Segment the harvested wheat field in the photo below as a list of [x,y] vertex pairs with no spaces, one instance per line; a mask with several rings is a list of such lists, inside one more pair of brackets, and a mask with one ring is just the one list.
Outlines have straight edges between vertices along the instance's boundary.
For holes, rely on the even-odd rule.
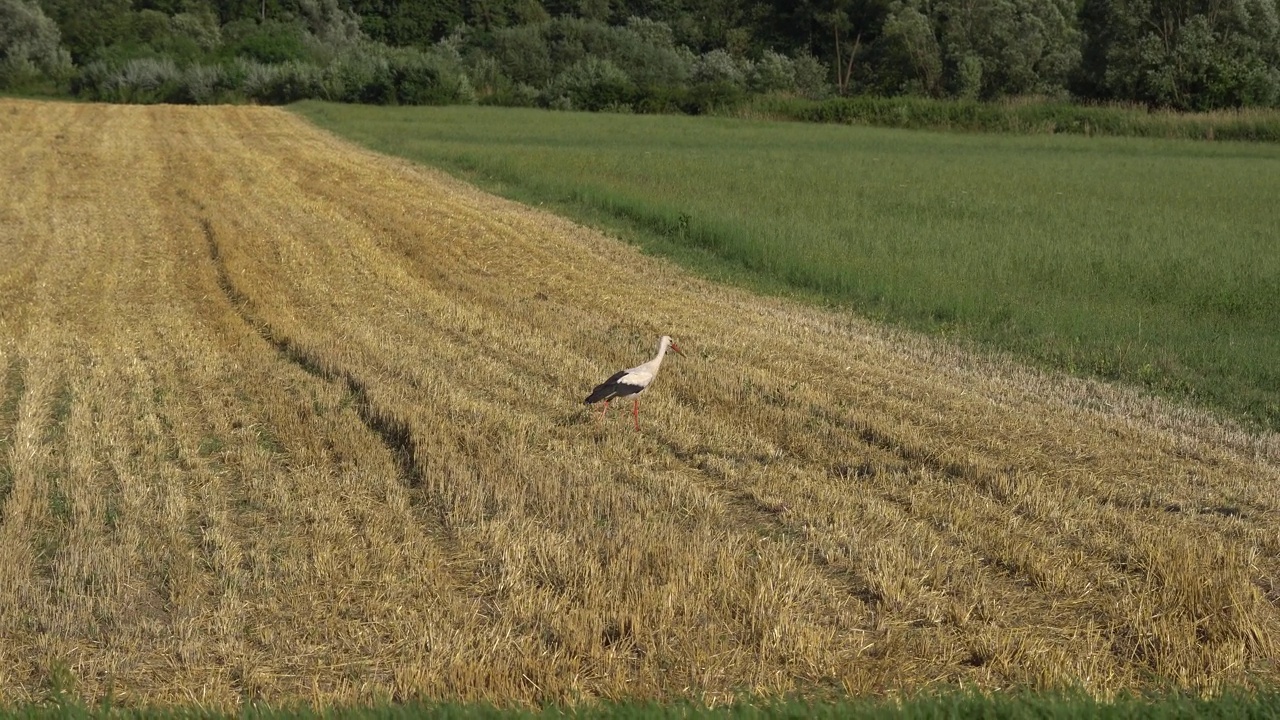
[[[436,172],[355,148],[278,109],[93,106],[0,101],[0,460],[0,702],[34,701],[68,676],[83,699],[231,707],[247,701],[346,703],[421,698],[521,703],[684,696],[715,703],[746,695],[900,693],[946,683],[996,689],[1077,685],[1096,695],[1173,685],[1201,691],[1280,677],[1280,441],[1108,386],[1033,372],[839,314],[710,285],[586,228],[483,193]],[[622,402],[602,424],[581,398],[613,371],[648,359],[662,333],[683,345],[641,404],[639,434]]]

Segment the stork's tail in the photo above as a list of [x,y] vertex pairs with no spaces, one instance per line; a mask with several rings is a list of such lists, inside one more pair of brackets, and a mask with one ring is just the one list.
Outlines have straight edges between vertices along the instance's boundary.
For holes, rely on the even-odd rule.
[[618,385],[611,383],[605,383],[596,387],[589,396],[585,399],[584,404],[590,405],[604,400],[608,400],[618,395]]

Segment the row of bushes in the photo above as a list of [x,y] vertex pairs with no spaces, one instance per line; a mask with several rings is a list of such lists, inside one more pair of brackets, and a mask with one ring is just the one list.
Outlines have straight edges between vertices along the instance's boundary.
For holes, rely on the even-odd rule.
[[[562,37],[553,45],[542,40],[523,45],[524,53],[511,52],[512,38],[528,29],[522,27],[490,39],[485,47],[456,34],[427,50],[394,48],[366,41],[355,43],[329,58],[288,59],[272,62],[241,56],[180,64],[167,56],[96,60],[78,69],[71,83],[72,94],[90,100],[137,103],[212,103],[246,101],[277,105],[307,98],[375,104],[441,104],[474,102],[562,109],[700,113],[740,103],[751,94],[786,93],[821,98],[827,91],[823,67],[811,56],[792,58],[768,51],[755,60],[717,50],[697,55],[662,38],[671,32],[660,24],[637,20],[628,28],[611,28],[596,22],[551,21],[541,27],[550,35],[559,25]],[[545,50],[536,74],[523,65]],[[563,38],[565,25],[578,31],[576,44]],[[644,41],[636,26],[646,29],[657,41]]]
[[295,59],[270,64],[239,57],[219,63],[193,63],[182,68],[169,58],[140,58],[117,62],[95,61],[82,68],[72,81],[71,90],[77,97],[99,101],[129,103],[177,103],[204,104],[251,101],[266,104],[281,104],[312,98],[344,102],[383,104],[445,104],[474,102],[474,92],[465,75],[436,55],[410,49],[385,50],[347,53],[325,66]]
[[[271,64],[238,57],[222,63],[179,65],[169,59],[144,58],[112,63],[98,60],[82,68],[71,84],[77,97],[107,102],[204,104],[248,101],[266,104],[281,104],[312,98],[344,102],[383,104],[436,104],[479,103],[589,110],[702,113],[727,109],[758,117],[890,127],[1026,133],[1049,133],[1280,142],[1280,114],[1262,109],[1191,114],[1153,111],[1143,106],[1091,106],[1053,100],[1010,101],[993,103],[906,97],[805,98],[784,83],[768,85],[752,79],[750,65],[714,50],[694,60],[700,67],[679,85],[638,84],[611,60],[586,56],[550,79],[542,89],[510,80],[443,47],[428,52],[371,46],[340,55],[326,66],[296,59]],[[489,86],[477,89],[470,77],[487,73]],[[735,62],[735,75],[724,71]]]
[[[588,55],[554,75],[540,88],[527,83],[510,81],[503,75],[482,88],[479,101],[488,104],[538,106],[569,110],[706,113],[712,109],[737,106],[751,94],[774,92],[806,92],[795,80],[793,65],[805,63],[778,56],[775,66],[783,66],[792,72],[770,79],[753,70],[760,66],[744,59],[734,59],[722,51],[712,51],[690,61],[690,71],[682,78],[665,82],[652,78],[639,82],[613,60]],[[821,94],[822,86],[818,84],[812,94]]]
[[527,105],[534,99],[547,106],[586,109],[631,105],[641,107],[668,102],[669,98],[696,94],[707,95],[706,106],[750,94],[787,93],[819,98],[828,94],[827,68],[809,54],[790,57],[766,49],[755,58],[718,49],[699,54],[675,42],[672,29],[664,23],[633,17],[620,27],[574,17],[562,17],[540,23],[505,28],[488,35],[463,29],[443,41],[462,59],[482,96]]
[[674,31],[664,23],[633,17],[621,26],[570,16],[488,31],[463,26],[427,48],[394,48],[372,40],[360,30],[358,17],[341,9],[336,0],[314,3],[311,12],[278,20],[239,19],[219,25],[212,12],[182,12],[172,15],[149,9],[126,14],[127,28],[114,43],[93,48],[78,40],[71,55],[61,48],[58,27],[32,0],[0,0],[0,90],[43,81],[67,88],[78,97],[95,101],[197,103],[248,101],[275,104],[310,98],[374,104],[432,104],[476,102],[569,109],[696,113],[739,103],[750,94],[786,93],[815,98],[827,95],[826,67],[810,55],[791,57],[765,50],[752,58],[718,49],[700,54],[675,41]]

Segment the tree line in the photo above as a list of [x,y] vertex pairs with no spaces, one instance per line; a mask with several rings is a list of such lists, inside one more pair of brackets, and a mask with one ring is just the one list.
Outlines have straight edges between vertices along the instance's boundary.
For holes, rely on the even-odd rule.
[[49,88],[92,99],[144,102],[290,101],[306,97],[373,103],[479,102],[587,109],[698,112],[758,92],[816,98],[844,95],[916,96],[986,100],[1025,95],[1134,103],[1185,110],[1280,105],[1280,0],[0,0],[0,89]]

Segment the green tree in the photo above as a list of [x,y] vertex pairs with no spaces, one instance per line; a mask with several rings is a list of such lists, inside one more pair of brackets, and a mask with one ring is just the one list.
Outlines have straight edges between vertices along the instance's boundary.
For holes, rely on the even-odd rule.
[[426,47],[444,36],[453,29],[463,24],[465,18],[464,3],[460,0],[355,0],[351,5],[351,10],[359,16],[362,29],[373,39],[394,46],[411,46]]
[[470,0],[464,4],[464,19],[470,24],[487,31],[524,24],[531,24],[546,21],[550,16],[540,0]]
[[211,0],[211,4],[222,25],[239,20],[255,19],[261,21],[268,19],[278,19],[282,17],[282,8],[279,0]]
[[514,81],[534,87],[543,87],[555,74],[546,32],[546,24],[500,29],[493,33],[494,55],[503,74]]
[[37,80],[42,77],[60,81],[69,76],[71,67],[69,54],[60,45],[60,34],[56,23],[46,16],[39,6],[25,0],[0,0],[0,87],[16,87]]
[[1080,60],[1080,36],[1076,26],[1074,0],[938,0],[933,9],[939,26],[941,47],[948,70],[947,85],[953,93],[987,98],[1032,93],[1055,94],[1065,92],[1069,77]]
[[216,50],[222,41],[221,30],[216,18],[209,8],[193,7],[186,11],[177,13],[170,18],[170,33],[176,38],[182,38],[188,40],[202,51],[208,53]]
[[596,111],[630,104],[634,94],[634,86],[627,74],[608,59],[588,56],[559,73],[549,85],[545,93],[547,100],[552,107],[567,109],[579,109]]
[[42,7],[47,15],[56,22],[61,34],[62,41],[76,65],[81,65],[98,56],[106,47],[131,40],[133,19],[130,0],[41,0]]
[[1074,0],[899,0],[890,5],[879,56],[881,77],[897,79],[900,88],[932,95],[948,94],[971,98],[984,98],[1033,93],[1064,94],[1072,73],[1080,62],[1080,35],[1076,26]]
[[892,4],[887,0],[775,0],[771,5],[770,13],[760,32],[765,43],[794,55],[811,54],[825,62],[839,91],[843,93],[851,92],[857,84],[872,85],[879,69],[873,66],[887,60],[883,55],[895,55],[900,48],[881,43]]
[[1252,105],[1276,105],[1280,100],[1280,13],[1276,0],[1088,0],[1080,15],[1086,37],[1078,89],[1086,95],[1110,99],[1134,100],[1154,105],[1193,110]]
[[891,5],[883,27],[883,47],[881,76],[897,86],[892,89],[910,93],[935,96],[942,93],[943,69],[942,54],[932,22],[926,13],[928,7],[917,0],[898,0]]
[[225,57],[239,57],[251,59],[257,62],[271,64],[312,59],[313,50],[308,41],[309,34],[300,21],[287,22],[274,20],[260,22],[248,18],[229,23],[222,28],[224,40],[220,53]]

